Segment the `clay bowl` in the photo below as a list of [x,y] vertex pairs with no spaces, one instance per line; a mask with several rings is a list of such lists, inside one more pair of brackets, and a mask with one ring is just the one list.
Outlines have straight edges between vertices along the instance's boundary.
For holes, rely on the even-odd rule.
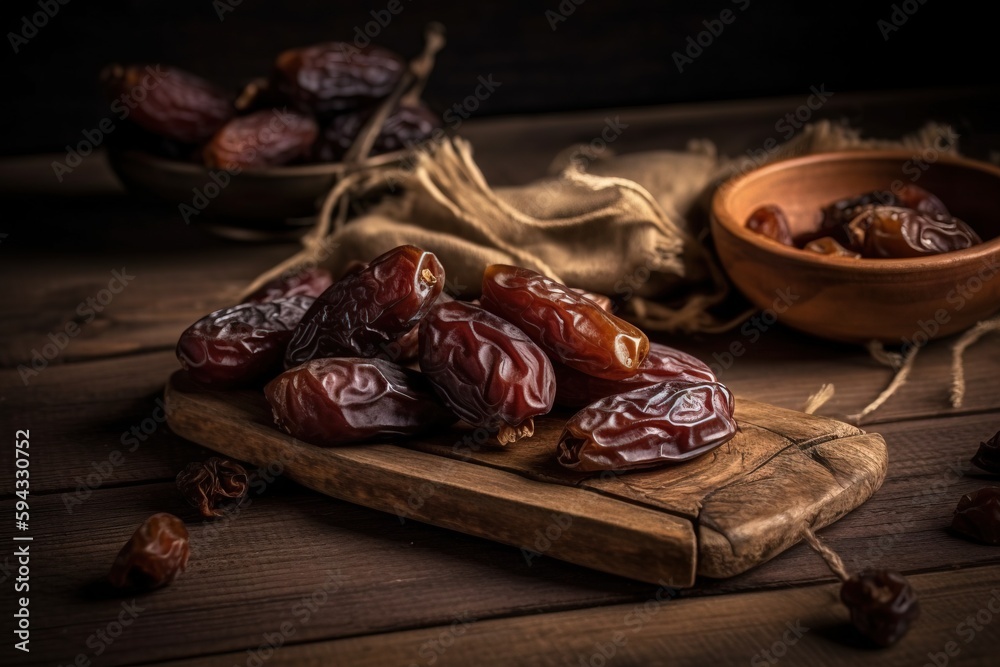
[[[771,310],[782,323],[811,334],[840,341],[863,342],[873,339],[899,345],[920,345],[931,339],[961,331],[1000,310],[1000,168],[983,162],[939,155],[929,164],[914,150],[852,151],[818,154],[776,162],[730,180],[719,188],[712,201],[711,224],[718,255],[731,280],[758,308]],[[785,246],[745,229],[744,224],[751,211],[764,204],[778,204],[787,214],[793,235],[806,230],[818,219],[820,207],[841,198],[888,187],[895,181],[912,182],[938,195],[955,215],[977,230],[985,243],[960,251],[919,258],[895,259],[854,259],[820,255]]]

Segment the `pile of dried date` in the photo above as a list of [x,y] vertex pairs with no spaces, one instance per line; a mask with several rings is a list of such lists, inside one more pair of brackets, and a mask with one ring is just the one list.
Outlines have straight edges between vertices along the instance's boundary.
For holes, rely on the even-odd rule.
[[458,301],[444,293],[445,272],[435,255],[412,246],[400,246],[365,264],[358,263],[335,283],[321,270],[270,283],[244,303],[214,312],[190,326],[180,337],[176,355],[193,380],[212,388],[263,387],[278,427],[300,439],[323,447],[403,437],[462,421],[493,435],[502,446],[534,435],[534,418],[549,413],[555,405],[579,410],[567,423],[555,453],[559,464],[576,471],[628,471],[677,463],[700,455],[730,440],[736,433],[733,396],[704,363],[678,350],[650,342],[643,332],[608,311],[609,301],[570,288],[533,271],[501,264],[486,268],[479,303]]
[[836,201],[822,208],[816,222],[806,231],[793,236],[787,217],[781,208],[775,205],[762,206],[752,212],[746,222],[747,229],[785,245],[797,247],[808,252],[852,258],[900,258],[917,257],[961,250],[983,242],[977,233],[963,221],[951,215],[941,199],[915,184],[905,184],[896,190],[881,190]]
[[[117,146],[140,150],[170,159],[201,163],[209,167],[234,171],[292,164],[341,161],[378,104],[392,92],[408,66],[397,53],[371,44],[361,48],[345,42],[330,42],[285,51],[277,57],[270,77],[252,81],[238,94],[232,94],[210,82],[184,70],[158,65],[111,65],[102,72],[102,80],[113,109],[125,117],[123,128],[112,136]],[[390,112],[374,142],[373,155],[408,148],[429,138],[441,125],[439,118],[421,101],[406,100]]]

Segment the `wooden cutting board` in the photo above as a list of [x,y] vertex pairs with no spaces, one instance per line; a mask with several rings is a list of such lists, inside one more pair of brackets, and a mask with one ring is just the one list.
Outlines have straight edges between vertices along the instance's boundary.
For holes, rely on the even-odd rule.
[[817,529],[832,523],[869,498],[884,480],[888,457],[882,437],[834,420],[783,409],[737,397],[736,416],[741,430],[732,441],[693,461],[667,468],[624,474],[589,475],[565,470],[554,461],[555,448],[567,415],[554,414],[537,420],[535,437],[504,448],[473,440],[474,429],[459,427],[405,442],[321,448],[297,440],[273,427],[270,410],[261,392],[248,391],[217,392],[199,388],[180,370],[169,379],[165,395],[169,427],[179,435],[231,457],[263,467],[280,460],[286,476],[321,493],[394,514],[523,548],[526,559],[541,554],[643,581],[676,587],[692,586],[696,575],[728,578],[775,556],[799,541],[803,522]]

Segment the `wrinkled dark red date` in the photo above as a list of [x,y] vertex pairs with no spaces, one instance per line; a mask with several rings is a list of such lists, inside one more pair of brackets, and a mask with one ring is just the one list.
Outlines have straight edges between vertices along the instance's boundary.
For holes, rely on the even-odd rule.
[[896,198],[899,206],[912,209],[925,214],[936,215],[950,216],[949,211],[938,197],[921,187],[911,183],[907,183],[902,186],[896,194]]
[[1000,430],[990,439],[981,443],[972,461],[974,465],[983,470],[992,473],[996,475],[1000,475]]
[[774,205],[766,205],[758,208],[751,213],[746,222],[746,228],[759,234],[785,245],[794,245],[788,221],[782,209]]
[[962,497],[955,510],[951,526],[955,532],[979,542],[992,545],[1000,545],[1000,487],[986,487]]
[[556,404],[571,408],[581,408],[609,396],[668,381],[716,382],[717,378],[708,366],[693,356],[665,345],[650,342],[649,353],[635,375],[619,380],[607,380],[586,374],[560,363],[554,363],[557,389]]
[[285,355],[285,366],[291,367],[313,358],[340,356],[375,357],[413,328],[430,308],[441,293],[445,280],[444,269],[434,254],[409,245],[398,247],[376,258],[365,268],[344,276],[317,299],[293,334]]
[[528,269],[504,265],[492,265],[486,269],[483,280],[481,301],[483,308],[514,324],[554,359],[584,373],[612,380],[634,376],[649,352],[648,338],[637,328],[605,311],[592,301],[564,285]]
[[406,68],[405,61],[398,55],[386,49],[371,45],[360,48],[345,42],[330,42],[286,51],[278,56],[272,78],[272,83],[275,89],[307,110],[320,114],[326,114],[365,106],[389,94]]
[[[374,142],[371,154],[381,154],[406,149],[426,141],[441,125],[441,119],[422,104],[415,106],[403,106],[398,108],[388,116]],[[341,113],[333,118],[323,128],[319,139],[313,149],[313,159],[326,162],[340,162],[372,115],[372,110]]]
[[852,623],[860,633],[879,646],[886,647],[898,642],[908,631],[912,623],[919,617],[920,609],[916,594],[906,579],[897,572],[885,570],[874,570],[852,576],[841,585],[841,600],[849,610]]
[[187,144],[200,143],[207,140],[235,114],[230,96],[206,80],[182,70],[154,65],[148,66],[134,65],[125,67],[114,65],[105,69],[102,75],[108,94],[124,107],[128,107],[132,121],[150,132]]
[[176,348],[176,354],[182,366],[194,380],[203,384],[224,388],[253,384],[280,371],[282,366],[282,357],[295,329],[314,301],[311,296],[294,296],[261,303],[246,303],[216,311],[193,324],[182,334]]
[[803,249],[813,253],[857,259],[861,257],[861,254],[852,250],[846,248],[831,237],[824,237],[808,242]]
[[634,470],[676,463],[699,456],[729,441],[737,433],[737,424],[733,417],[734,398],[724,385],[713,382],[690,382],[668,381],[603,398],[580,411],[568,421],[558,444],[558,462],[565,467],[582,472]]
[[281,374],[265,386],[265,394],[279,428],[302,440],[321,446],[332,446],[382,437],[412,435],[436,426],[448,425],[456,421],[456,417],[440,403],[427,380],[420,373],[380,359],[344,358],[326,358],[313,360]]
[[471,424],[497,434],[498,441],[503,445],[534,434],[534,417],[548,413],[553,405],[556,387],[552,364],[544,352],[514,325],[479,307],[461,301],[449,301],[435,305],[421,323],[419,332],[420,366],[447,405],[460,417]]
[[284,165],[308,154],[318,134],[318,128],[314,118],[292,112],[273,109],[260,111],[232,119],[217,132],[203,151],[206,166],[234,171],[245,169],[256,169]]
[[261,303],[275,300],[279,298],[288,298],[296,296],[307,296],[316,298],[334,283],[330,272],[325,269],[313,267],[290,275],[278,277],[264,284],[245,300],[249,303]]
[[120,551],[109,573],[109,580],[114,587],[138,590],[149,590],[169,584],[185,569],[189,558],[188,532],[183,522],[176,516],[166,513],[159,513],[153,515],[143,522]]
[[198,509],[202,517],[209,518],[222,516],[224,506],[231,504],[236,504],[246,496],[249,488],[249,477],[246,470],[239,464],[221,457],[211,457],[203,462],[191,462],[176,477],[176,485],[182,497],[190,504]]
[[852,245],[866,258],[897,258],[916,257],[965,249],[982,242],[978,234],[962,221],[956,218],[938,215],[926,215],[907,208],[882,206],[875,206],[866,209],[849,223],[848,230]]

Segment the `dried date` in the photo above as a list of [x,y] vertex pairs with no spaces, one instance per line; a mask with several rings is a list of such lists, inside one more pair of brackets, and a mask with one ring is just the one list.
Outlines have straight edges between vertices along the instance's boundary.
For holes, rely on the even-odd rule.
[[457,418],[438,401],[429,383],[420,373],[380,359],[346,358],[326,358],[313,360],[283,373],[266,385],[265,394],[279,428],[302,440],[321,446],[332,446],[383,437],[412,435],[436,426],[449,425]]
[[886,647],[898,642],[908,631],[912,623],[919,617],[920,609],[916,594],[906,579],[897,572],[886,570],[873,570],[851,576],[841,586],[841,600],[849,610],[852,623],[860,633],[879,646]]
[[1000,545],[1000,487],[986,487],[972,493],[964,495],[959,502],[954,513],[951,526],[952,530],[964,536],[985,544],[994,545]]
[[860,258],[862,254],[846,248],[831,237],[823,237],[818,239],[808,242],[803,249],[813,253],[850,258]]
[[143,67],[139,65],[125,66],[114,65],[105,69],[102,75],[107,92],[119,106],[128,107],[129,118],[139,126],[156,134],[186,144],[194,144],[206,141],[235,114],[230,96],[206,80],[182,70],[155,65]]
[[294,296],[261,303],[246,303],[216,311],[194,323],[181,335],[176,348],[176,354],[182,366],[194,380],[203,384],[224,388],[251,384],[280,372],[283,353],[295,329],[315,300],[310,296]]
[[413,328],[430,308],[441,293],[445,280],[444,270],[435,254],[407,245],[395,248],[372,261],[367,267],[344,276],[318,298],[295,330],[285,355],[285,367],[292,367],[314,358],[339,356],[358,357],[375,357]]
[[[422,103],[416,106],[408,105],[398,107],[388,116],[374,142],[371,154],[382,154],[410,148],[428,140],[441,125],[440,119]],[[343,113],[333,117],[322,130],[320,137],[313,149],[312,156],[314,160],[328,162],[337,162],[341,161],[371,116],[372,110]]]
[[127,588],[139,591],[154,589],[171,583],[186,567],[189,557],[188,532],[183,522],[177,517],[168,513],[159,513],[153,515],[143,522],[120,551],[109,573],[109,579],[112,585],[118,588]]
[[1000,475],[1000,430],[990,439],[981,443],[972,461],[974,465],[983,470],[992,473],[996,475]]
[[950,216],[949,212],[942,201],[935,195],[917,185],[910,183],[903,185],[895,195],[899,206],[912,209],[925,214],[936,215]]
[[558,462],[565,467],[584,472],[634,470],[676,463],[699,456],[729,441],[737,433],[737,424],[733,417],[734,398],[724,385],[713,382],[689,382],[667,381],[603,398],[580,411],[568,421],[558,444]]
[[907,208],[883,206],[874,206],[866,209],[849,223],[848,230],[852,245],[866,258],[897,258],[916,257],[965,249],[982,242],[977,233],[959,219],[941,215],[926,215]]
[[667,381],[716,382],[717,378],[710,368],[695,357],[674,348],[656,343],[650,343],[649,352],[635,375],[619,380],[608,380],[591,376],[560,363],[553,363],[556,379],[556,405],[579,409],[606,397]]
[[363,107],[388,95],[406,69],[406,63],[400,56],[386,49],[371,45],[361,48],[345,42],[329,42],[282,52],[277,58],[271,81],[276,91],[294,101],[303,109],[322,115]]
[[634,376],[649,352],[648,338],[637,328],[600,308],[596,303],[564,285],[528,269],[504,265],[493,265],[486,268],[483,280],[481,301],[483,308],[514,324],[554,359],[584,373],[611,380]]
[[204,158],[207,166],[232,171],[247,169],[257,169],[284,165],[308,154],[318,134],[318,128],[314,118],[292,112],[273,109],[261,111],[235,118],[224,125],[213,137],[204,150]]
[[296,296],[307,296],[316,298],[334,283],[330,272],[324,269],[314,267],[285,276],[281,276],[267,282],[245,300],[249,303],[261,303],[273,301],[279,298],[288,298]]
[[203,462],[191,462],[176,476],[176,485],[182,497],[190,504],[198,509],[202,517],[209,518],[223,516],[223,507],[229,504],[236,504],[246,496],[249,488],[249,478],[245,468],[239,464],[224,458],[212,457]]
[[751,213],[746,222],[747,229],[785,245],[792,246],[793,242],[789,224],[783,211],[777,205],[766,205],[758,208]]
[[495,433],[501,445],[534,435],[534,417],[548,413],[553,405],[556,387],[552,364],[544,352],[513,324],[479,307],[461,301],[448,301],[435,305],[421,323],[419,332],[420,366],[446,404],[460,417],[469,423]]

